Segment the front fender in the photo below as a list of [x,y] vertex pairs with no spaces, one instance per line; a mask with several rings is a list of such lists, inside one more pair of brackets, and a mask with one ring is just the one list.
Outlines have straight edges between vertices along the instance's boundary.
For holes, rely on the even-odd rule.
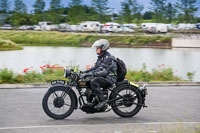
[[62,89],[63,91],[67,92],[71,91],[70,92],[75,98],[75,107],[73,108],[77,109],[78,107],[77,95],[76,94],[73,89],[69,86],[67,85],[55,84],[51,86],[50,86],[48,90],[48,91],[52,91],[56,88],[58,87]]

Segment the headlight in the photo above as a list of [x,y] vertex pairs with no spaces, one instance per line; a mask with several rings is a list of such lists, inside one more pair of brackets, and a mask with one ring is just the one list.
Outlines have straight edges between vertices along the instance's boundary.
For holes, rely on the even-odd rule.
[[71,71],[68,69],[64,69],[64,77],[67,78],[71,75]]

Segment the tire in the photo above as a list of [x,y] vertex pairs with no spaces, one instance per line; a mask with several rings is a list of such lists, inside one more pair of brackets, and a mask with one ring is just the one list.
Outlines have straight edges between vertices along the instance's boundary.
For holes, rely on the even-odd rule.
[[[114,90],[112,97],[112,99],[119,97],[117,94],[119,94],[124,97],[127,97],[125,98],[129,100],[126,100],[122,98],[116,101],[111,105],[114,112],[115,113],[119,116],[122,117],[131,117],[137,114],[140,110],[142,106],[141,104],[143,103],[142,96],[138,89],[132,86],[128,85],[120,85],[122,86],[118,86],[120,87],[115,89],[117,90]],[[130,112],[126,111],[120,110],[123,109],[127,109],[132,107],[135,107],[129,111]],[[126,93],[124,94],[122,94],[120,93],[124,91],[124,89]],[[135,103],[137,104],[132,104]],[[125,107],[122,107],[123,106]]]
[[[42,106],[45,113],[50,117],[54,119],[63,119],[71,115],[73,112],[76,106],[76,96],[74,96],[73,90],[68,91],[66,97],[64,98],[61,96],[64,91],[65,93],[65,90],[66,88],[62,86],[57,86],[53,88],[48,90],[44,96],[42,102]],[[66,112],[65,108],[67,106],[69,107]],[[59,113],[59,110],[63,111],[63,113]],[[56,111],[57,109],[58,113],[54,112],[55,109]],[[70,100],[70,104],[66,103]],[[50,108],[51,105],[53,109]],[[49,102],[53,101],[52,102],[52,103]]]

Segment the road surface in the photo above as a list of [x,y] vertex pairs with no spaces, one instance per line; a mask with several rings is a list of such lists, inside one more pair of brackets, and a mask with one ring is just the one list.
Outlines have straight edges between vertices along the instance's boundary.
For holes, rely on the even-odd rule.
[[91,132],[92,133],[98,132],[99,133],[133,133],[137,132],[142,133],[152,132],[156,133],[158,130],[162,130],[166,128],[176,128],[177,126],[181,126],[187,129],[194,129],[200,125],[200,87],[198,86],[188,87],[190,86],[183,86],[181,87],[149,87],[148,90],[149,94],[146,99],[146,103],[148,107],[143,109],[135,116],[131,118],[122,118],[118,116],[112,111],[107,113],[87,114],[79,110],[75,110],[71,116],[66,119],[62,120],[54,120],[50,118],[44,113],[41,105],[43,96],[47,90],[46,88],[20,89],[0,89],[0,133],[25,133],[29,132],[32,133],[36,132],[38,133],[49,132],[68,133],[74,132],[87,133]]

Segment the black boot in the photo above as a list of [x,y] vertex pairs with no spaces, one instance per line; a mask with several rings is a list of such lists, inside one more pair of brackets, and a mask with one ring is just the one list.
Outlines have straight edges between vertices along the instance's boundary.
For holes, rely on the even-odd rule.
[[99,97],[98,95],[99,102],[94,108],[99,110],[99,109],[103,108],[106,104],[107,103],[104,98],[102,93]]
[[103,102],[99,102],[94,108],[99,110],[100,109],[101,109],[105,106],[107,102],[105,101]]

